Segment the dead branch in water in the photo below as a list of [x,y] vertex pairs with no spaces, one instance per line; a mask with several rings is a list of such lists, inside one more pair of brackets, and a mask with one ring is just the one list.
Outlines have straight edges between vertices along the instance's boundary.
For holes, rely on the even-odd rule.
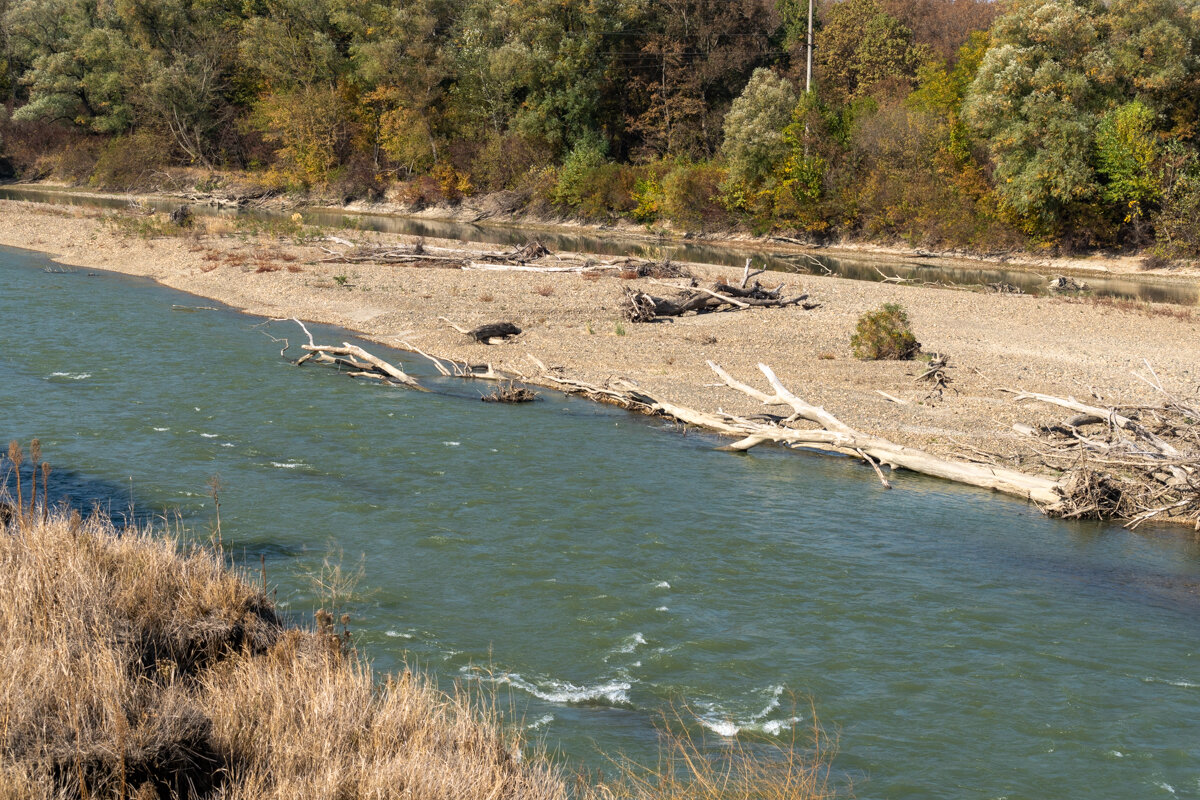
[[[714,362],[707,363],[726,385],[767,405],[783,405],[793,409],[791,415],[776,422],[762,422],[721,412],[709,413],[683,407],[655,397],[629,381],[620,380],[597,386],[555,374],[531,357],[543,369],[540,379],[565,391],[644,413],[663,417],[737,438],[723,449],[740,453],[769,441],[787,447],[816,450],[851,456],[868,461],[887,485],[879,466],[902,467],[912,471],[961,483],[995,490],[1029,499],[1046,509],[1053,509],[1059,501],[1058,483],[1053,479],[980,463],[955,461],[856,431],[823,409],[809,404],[789,391],[766,364],[758,364],[774,393],[769,394],[736,380]],[[820,427],[795,427],[801,421],[813,423]]]
[[[376,379],[422,391],[428,391],[413,378],[398,367],[370,353],[361,347],[344,341],[341,345],[320,345],[316,344],[311,333],[299,319],[291,318],[303,331],[309,343],[300,346],[307,354],[294,362],[297,367],[311,360],[347,368],[350,376]],[[285,347],[279,352],[282,356],[288,348],[285,338]]]
[[510,380],[496,386],[490,394],[482,395],[480,399],[484,402],[514,404],[526,403],[535,401],[538,397],[537,393],[525,387],[517,386]]

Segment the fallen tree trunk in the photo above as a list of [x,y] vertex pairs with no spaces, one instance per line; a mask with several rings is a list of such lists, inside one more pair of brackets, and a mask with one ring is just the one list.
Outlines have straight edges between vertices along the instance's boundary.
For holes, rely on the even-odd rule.
[[[758,364],[775,393],[769,394],[737,381],[715,363],[707,362],[727,386],[750,396],[767,405],[789,406],[795,413],[778,423],[762,423],[724,413],[708,413],[676,405],[651,395],[630,382],[620,381],[606,387],[598,387],[552,374],[543,368],[541,379],[572,393],[581,394],[648,414],[657,415],[738,438],[727,450],[744,451],[764,443],[771,442],[790,447],[820,450],[861,458],[875,467],[880,463],[964,484],[985,488],[1028,499],[1051,511],[1062,500],[1058,482],[1053,479],[989,465],[948,459],[856,431],[822,408],[807,403],[786,389],[768,366]],[[791,427],[792,423],[802,419],[820,425],[817,429]]]
[[319,356],[324,355],[328,357],[342,355],[359,359],[361,363],[355,362],[348,362],[343,359],[329,358],[330,361],[359,369],[362,372],[376,371],[396,382],[414,389],[426,391],[417,381],[397,367],[373,355],[362,348],[348,343],[344,343],[340,346],[317,345],[313,344],[301,345],[303,349]]

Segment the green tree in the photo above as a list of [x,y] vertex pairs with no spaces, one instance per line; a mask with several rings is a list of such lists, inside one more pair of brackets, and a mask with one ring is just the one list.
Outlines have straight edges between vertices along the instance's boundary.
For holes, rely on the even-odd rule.
[[1154,116],[1150,109],[1139,101],[1134,101],[1117,108],[1105,115],[1098,126],[1096,136],[1096,156],[1097,170],[1103,181],[1102,195],[1105,200],[1119,206],[1125,215],[1125,221],[1140,217],[1147,205],[1157,202],[1162,193],[1157,173],[1159,149],[1153,129]]
[[844,0],[833,5],[824,18],[822,28],[816,37],[815,64],[815,80],[823,98],[834,104],[843,104],[866,97],[880,84],[890,80],[907,86],[915,76],[918,66],[925,57],[925,50],[913,45],[911,32],[883,10],[877,0]]
[[1174,142],[1163,156],[1164,168],[1163,172],[1165,188],[1160,211],[1154,218],[1155,240],[1155,251],[1161,256],[1172,259],[1200,259],[1200,156],[1195,149]]
[[968,92],[964,110],[967,120],[987,142],[994,163],[997,188],[1006,205],[1025,221],[1028,231],[1039,235],[1061,235],[1100,193],[1092,158],[1096,125],[1113,85],[1111,60],[1103,44],[1099,7],[1086,0],[1015,0],[1011,11],[997,20],[991,31],[992,43]]
[[1200,121],[1200,4],[1195,0],[1115,0],[1104,16],[1104,23],[1109,30],[1109,47],[1120,94],[1128,98],[1136,98],[1164,120],[1171,138],[1191,138],[1197,134]]
[[758,184],[768,177],[778,162],[788,155],[791,148],[784,138],[784,129],[791,120],[791,114],[798,101],[798,95],[790,81],[765,68],[756,69],[743,92],[733,103],[725,119],[722,151],[727,161],[730,177],[751,184]]
[[13,49],[29,66],[21,79],[29,86],[29,102],[16,111],[14,118],[20,120],[69,121],[96,132],[118,133],[128,129],[134,121],[134,111],[129,99],[129,86],[142,73],[138,54],[121,30],[113,8],[79,0],[16,0],[7,11],[4,21]]

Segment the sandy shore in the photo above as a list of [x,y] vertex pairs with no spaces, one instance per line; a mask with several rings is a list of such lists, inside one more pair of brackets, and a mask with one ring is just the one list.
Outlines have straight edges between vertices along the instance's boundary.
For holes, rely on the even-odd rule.
[[[1024,442],[1010,426],[1058,421],[1063,413],[1037,404],[1016,404],[1000,389],[1011,388],[1118,404],[1156,401],[1152,389],[1132,374],[1150,363],[1168,389],[1183,396],[1200,396],[1200,309],[1042,297],[1000,295],[783,274],[790,295],[804,288],[820,308],[763,309],[689,317],[650,326],[622,322],[618,308],[623,288],[649,281],[564,274],[471,271],[318,263],[327,254],[315,245],[295,245],[292,240],[238,235],[222,220],[205,220],[203,231],[183,237],[143,239],[106,224],[100,211],[0,200],[0,244],[51,252],[61,263],[138,275],[260,315],[298,318],[346,326],[388,346],[409,344],[438,355],[520,373],[531,373],[528,353],[576,378],[596,383],[619,377],[632,380],[666,400],[703,410],[754,413],[762,408],[715,382],[705,362],[710,358],[741,379],[761,385],[755,364],[766,361],[794,392],[863,431],[950,456],[984,450],[1014,458],[1036,472]],[[888,301],[904,305],[924,349],[950,355],[954,388],[939,403],[922,403],[928,388],[912,380],[922,369],[921,362],[861,362],[851,357],[849,342],[858,316]],[[509,319],[525,330],[513,344],[479,345],[438,320],[444,316],[465,327]],[[365,243],[408,241],[408,237],[370,233],[350,236]],[[699,278],[734,277],[734,269],[693,266]],[[904,406],[886,400],[877,389],[910,402]],[[452,243],[466,250],[488,248]]]

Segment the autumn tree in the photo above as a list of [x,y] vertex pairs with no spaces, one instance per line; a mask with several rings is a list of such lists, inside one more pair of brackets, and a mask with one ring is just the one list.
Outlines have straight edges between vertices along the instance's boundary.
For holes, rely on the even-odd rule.
[[885,12],[877,0],[842,0],[828,9],[822,28],[816,37],[815,64],[815,81],[819,91],[826,100],[835,104],[844,104],[867,96],[877,87],[886,82],[909,86],[924,55],[925,50],[914,45],[911,31]]
[[953,63],[959,50],[973,32],[987,30],[997,16],[1000,6],[992,0],[881,0],[882,9],[911,31],[913,43],[926,47],[934,56]]
[[753,71],[780,53],[779,40],[782,35],[777,10],[772,0],[666,0],[650,5],[642,26],[652,32],[640,40],[636,53],[625,53],[629,63],[627,82],[632,108],[627,111],[628,129],[640,142],[632,148],[643,160],[669,154],[699,158],[712,157],[720,147],[723,118],[734,98],[740,94]]

